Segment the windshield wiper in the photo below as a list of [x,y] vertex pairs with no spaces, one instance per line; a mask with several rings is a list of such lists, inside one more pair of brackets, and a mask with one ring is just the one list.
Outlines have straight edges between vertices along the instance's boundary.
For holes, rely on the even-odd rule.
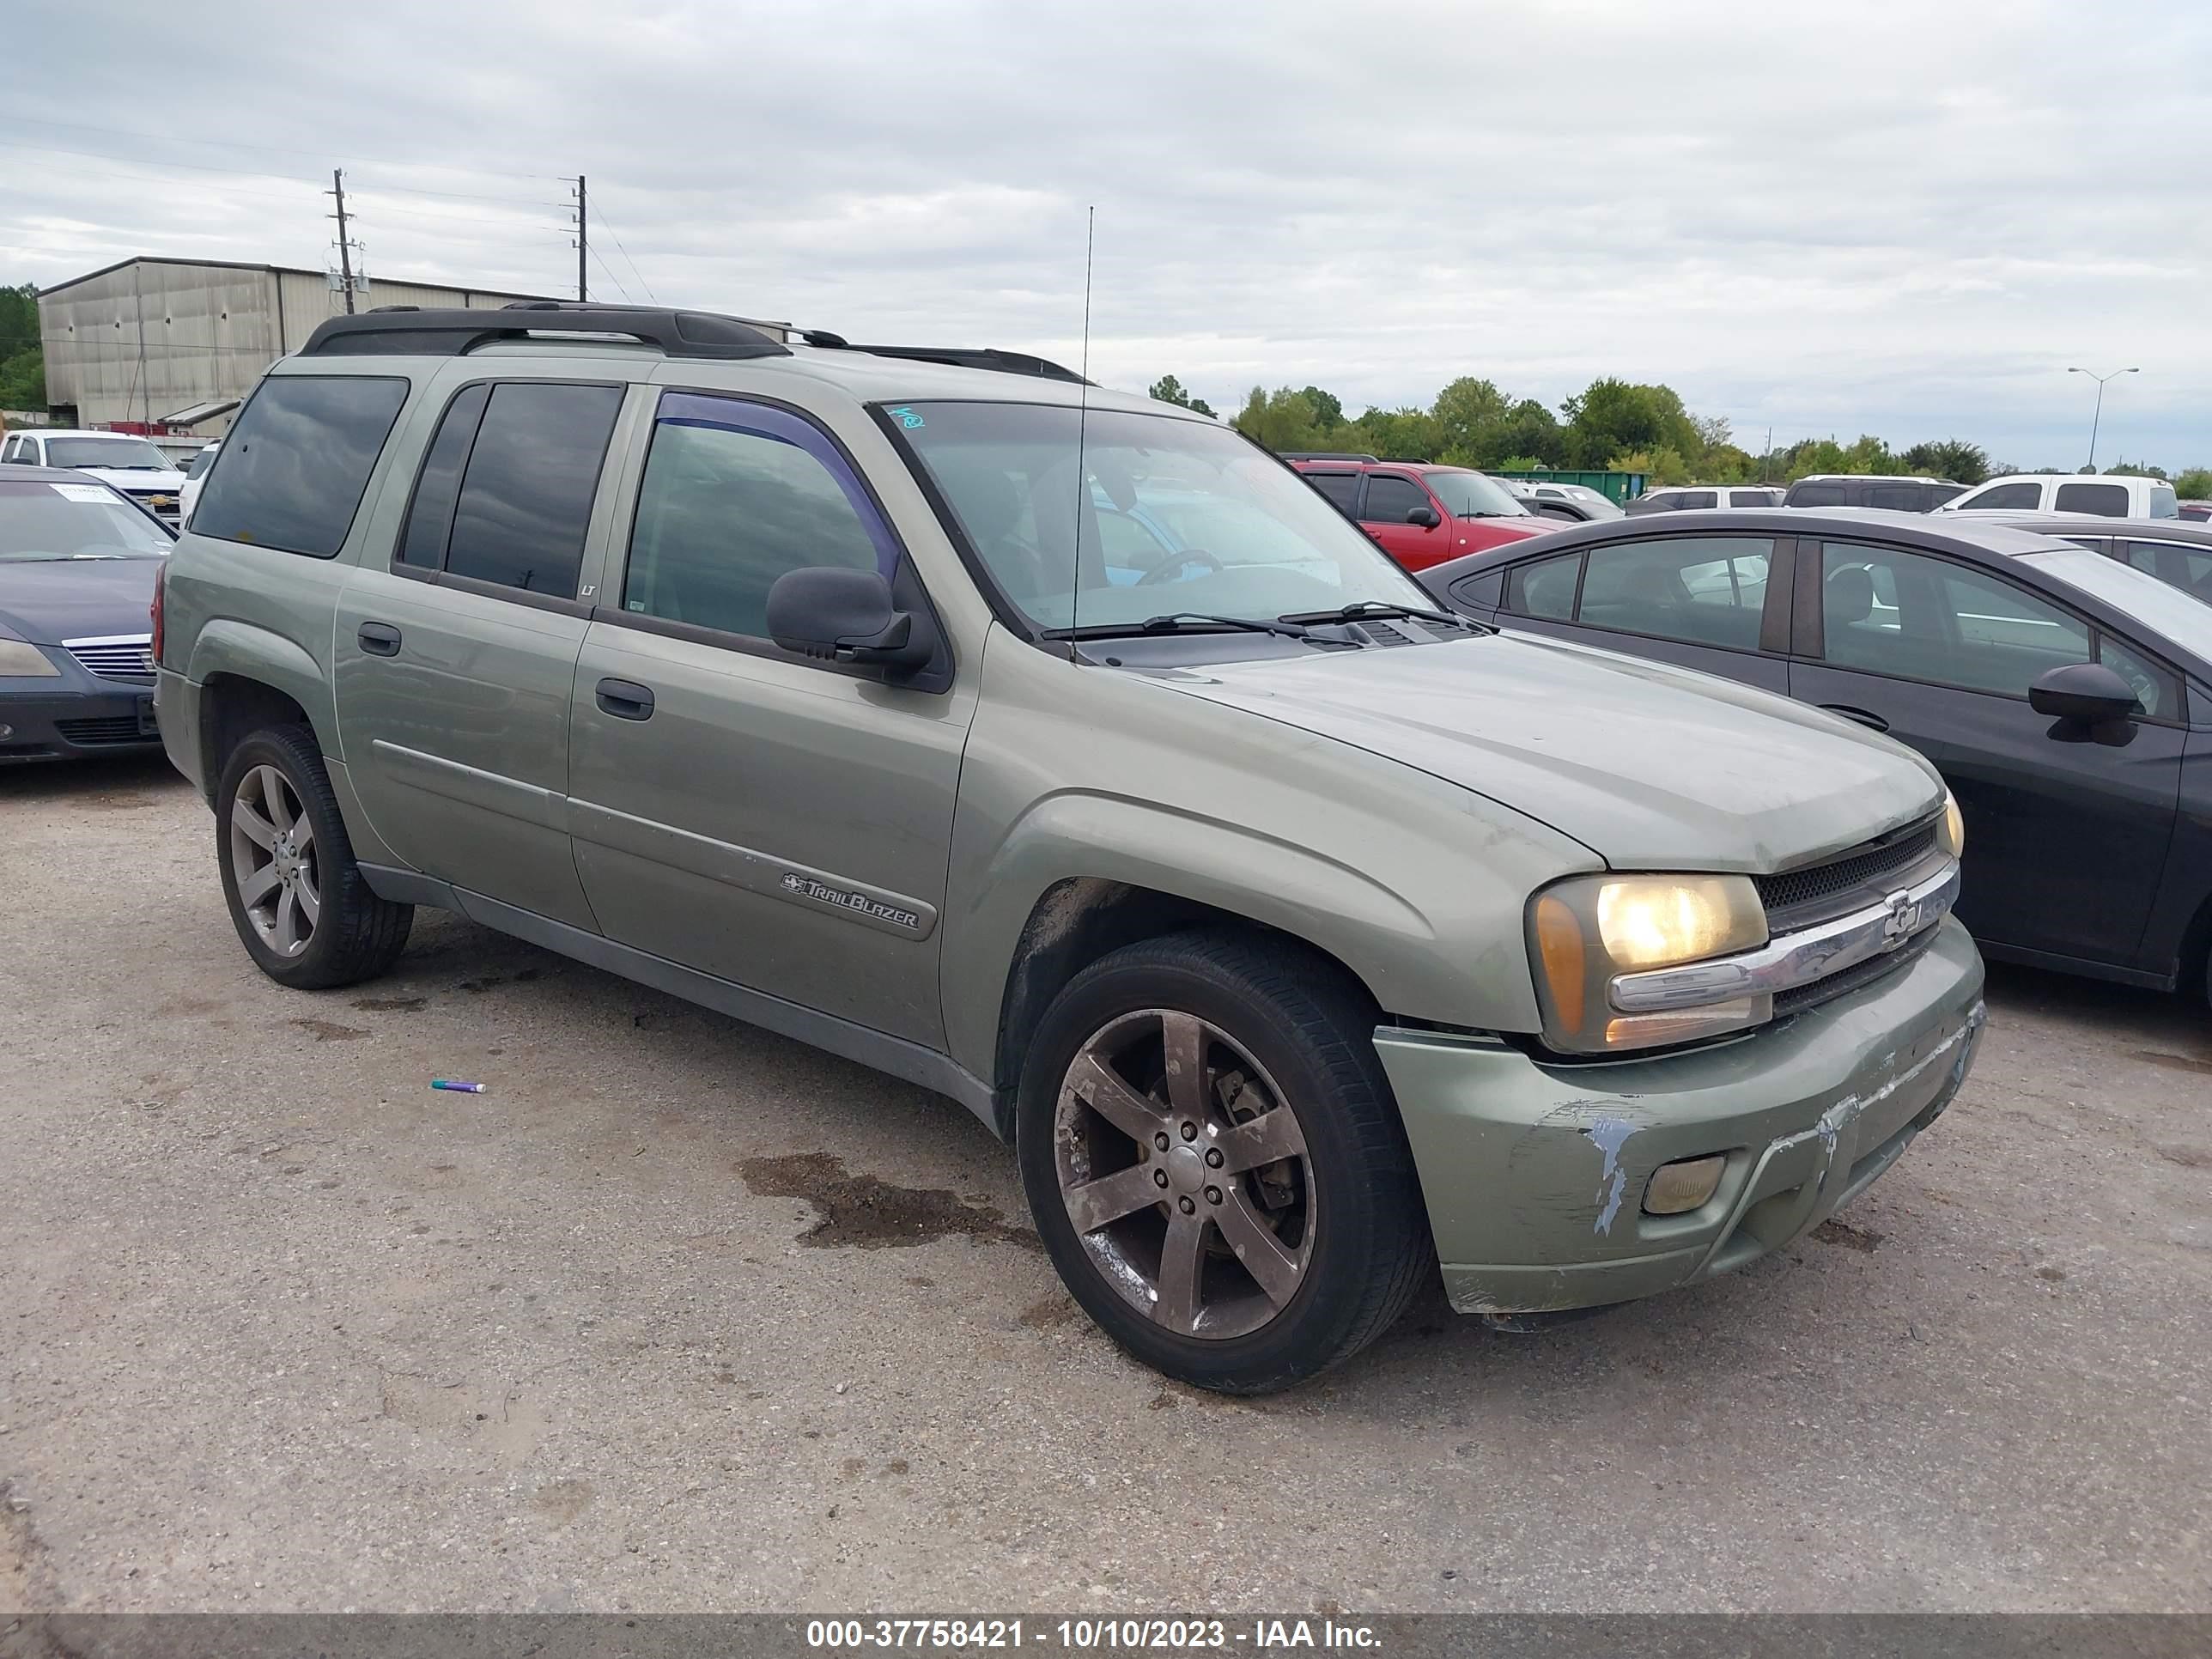
[[1043,638],[1060,640],[1084,640],[1139,635],[1168,634],[1214,628],[1259,632],[1304,640],[1312,638],[1310,629],[1297,625],[1298,618],[1286,617],[1272,620],[1191,612],[1175,612],[1155,616],[1139,622],[1093,624],[1044,630]]
[[1443,611],[1382,601],[1370,600],[1355,602],[1333,611],[1285,614],[1278,620],[1292,624],[1351,623],[1360,620],[1399,617],[1417,619],[1481,632],[1480,625],[1457,615]]

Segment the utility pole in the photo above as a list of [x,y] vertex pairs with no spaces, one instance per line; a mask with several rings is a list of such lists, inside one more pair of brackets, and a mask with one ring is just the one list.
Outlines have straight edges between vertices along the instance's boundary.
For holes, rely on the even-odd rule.
[[586,183],[585,176],[580,173],[575,181],[576,247],[578,252],[577,299],[580,303],[587,299],[586,259],[587,256]]
[[2094,473],[2099,429],[2100,423],[2102,394],[2106,382],[2124,374],[2141,372],[2136,367],[2112,371],[2101,376],[2083,368],[2069,368],[2068,372],[2083,374],[2096,382],[2097,391],[2088,458],[2088,471]]
[[342,169],[333,169],[334,189],[331,193],[335,200],[338,247],[345,314],[355,313],[355,290],[347,228],[347,217],[343,198]]
[[142,410],[145,424],[150,428],[150,386],[147,379],[144,311],[141,278],[142,264],[133,262],[134,295],[137,314],[138,348],[138,381],[142,396]]

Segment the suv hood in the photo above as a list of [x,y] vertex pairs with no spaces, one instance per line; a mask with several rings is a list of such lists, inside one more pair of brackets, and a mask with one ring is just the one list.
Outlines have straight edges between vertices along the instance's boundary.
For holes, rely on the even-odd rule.
[[1844,720],[1729,681],[1559,641],[1498,634],[1446,643],[1231,663],[1159,677],[1176,690],[1364,749],[1460,785],[1580,841],[1615,868],[1763,873],[1837,852],[1936,811],[1945,796],[1935,768],[1901,746]]
[[64,640],[148,634],[155,572],[161,560],[149,557],[0,562],[0,631],[35,644],[57,645]]

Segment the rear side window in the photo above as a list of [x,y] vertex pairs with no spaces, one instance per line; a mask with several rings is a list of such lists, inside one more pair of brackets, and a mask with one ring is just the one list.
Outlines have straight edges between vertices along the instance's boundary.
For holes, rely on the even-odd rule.
[[1730,505],[1735,507],[1763,507],[1774,504],[1774,496],[1765,489],[1739,489],[1729,492]]
[[1798,507],[1839,507],[1848,504],[1845,486],[1833,483],[1802,483],[1793,487],[1786,497],[1787,504]]
[[1909,511],[1919,511],[1923,499],[1918,485],[1869,485],[1866,495],[1866,505],[1870,507]]
[[751,638],[767,638],[766,599],[776,579],[794,569],[827,566],[876,570],[888,579],[895,573],[900,549],[840,453],[811,423],[786,411],[733,398],[673,392],[664,394],[640,492],[622,599],[624,611]]
[[283,375],[264,380],[224,441],[222,466],[210,472],[192,518],[193,534],[325,558],[334,556],[343,544],[371,473],[410,389],[404,378]]
[[2026,508],[2032,509],[2040,507],[2040,485],[2032,482],[2021,482],[1991,487],[1965,497],[1956,503],[1960,510]]
[[1717,492],[1710,490],[1688,490],[1681,493],[1674,504],[1678,509],[1686,510],[1714,507],[1718,504]]
[[[447,574],[564,599],[574,599],[581,555],[600,471],[623,393],[621,387],[509,381],[493,387],[466,458],[443,565]],[[434,483],[429,469],[447,457],[427,457],[425,483]]]
[[1360,475],[1346,472],[1307,472],[1304,476],[1311,485],[1347,516],[1354,513]]
[[2059,486],[2055,504],[2057,510],[2085,512],[2118,517],[2127,517],[2130,505],[2128,487],[2117,483],[2069,482]]
[[488,384],[466,387],[451,402],[423,461],[398,550],[399,563],[422,569],[442,569],[463,472],[492,388]]
[[1583,624],[1734,649],[1757,648],[1773,545],[1770,538],[1693,536],[1593,549],[1576,617]]
[[1509,607],[1515,613],[1531,617],[1565,622],[1572,619],[1582,562],[1581,554],[1570,554],[1516,567],[1510,574]]

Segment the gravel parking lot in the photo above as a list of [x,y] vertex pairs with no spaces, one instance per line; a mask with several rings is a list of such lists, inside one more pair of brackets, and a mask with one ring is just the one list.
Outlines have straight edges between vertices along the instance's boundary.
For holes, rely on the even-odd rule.
[[[249,967],[222,906],[205,808],[161,761],[0,774],[0,888],[7,909],[0,1046],[0,1607],[1229,1611],[1241,1609],[2211,1608],[2212,1021],[2200,1004],[2018,971],[1993,974],[1990,1036],[1960,1103],[1869,1195],[1785,1256],[1716,1284],[1529,1336],[1494,1334],[1426,1297],[1389,1339],[1302,1393],[1238,1403],[1161,1386],[1080,1319],[1034,1245],[1011,1158],[957,1105],[448,917],[425,912],[397,974],[322,997],[282,991]],[[483,1079],[483,1096],[431,1093],[433,1075]]]

